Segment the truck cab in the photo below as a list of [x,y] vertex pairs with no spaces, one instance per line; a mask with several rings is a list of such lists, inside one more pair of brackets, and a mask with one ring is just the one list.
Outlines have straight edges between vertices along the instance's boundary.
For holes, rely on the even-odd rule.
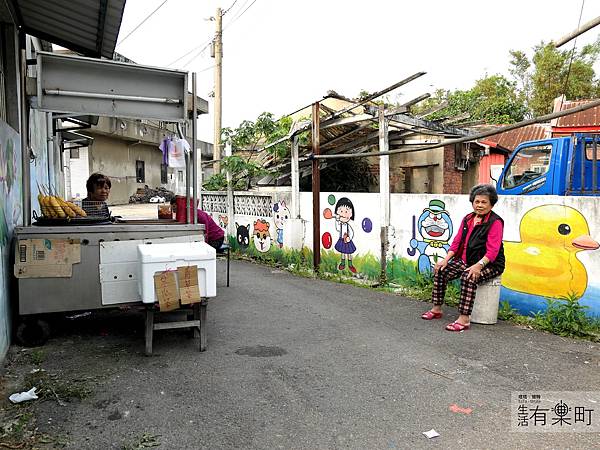
[[572,136],[546,139],[521,143],[512,154],[502,172],[497,184],[498,194],[509,195],[600,195],[600,134],[577,134]]

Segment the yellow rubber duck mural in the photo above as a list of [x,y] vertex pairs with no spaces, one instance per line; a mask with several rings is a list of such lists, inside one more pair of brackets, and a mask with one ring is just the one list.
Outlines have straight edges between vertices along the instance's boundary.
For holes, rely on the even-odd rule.
[[600,244],[589,236],[590,230],[585,217],[574,208],[562,205],[543,205],[527,211],[521,219],[520,228],[520,242],[504,241],[506,260],[506,269],[502,276],[502,285],[508,289],[538,296],[556,298],[566,297],[573,294],[582,296],[586,290],[588,280],[586,268],[576,256],[579,251],[599,249]]

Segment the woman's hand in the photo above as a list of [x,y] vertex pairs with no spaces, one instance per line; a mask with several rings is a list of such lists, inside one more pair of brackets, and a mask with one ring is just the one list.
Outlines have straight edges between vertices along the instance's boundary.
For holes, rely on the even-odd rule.
[[435,266],[434,267],[434,274],[436,274],[441,270],[445,269],[448,263],[448,262],[445,258],[436,262]]
[[475,264],[466,269],[468,273],[468,279],[473,280],[471,281],[477,282],[481,275],[482,266],[478,263]]

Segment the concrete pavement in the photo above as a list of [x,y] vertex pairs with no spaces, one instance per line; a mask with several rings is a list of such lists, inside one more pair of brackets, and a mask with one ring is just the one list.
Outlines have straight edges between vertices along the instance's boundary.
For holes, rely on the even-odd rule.
[[[453,308],[444,319],[428,322],[418,318],[428,305],[408,299],[363,288],[298,277],[277,269],[233,260],[231,288],[224,287],[224,273],[219,273],[219,294],[208,306],[208,351],[199,354],[185,330],[156,332],[153,357],[144,357],[142,316],[134,311],[119,311],[62,322],[62,329],[42,350],[44,358],[31,359],[31,350],[12,349],[4,385],[17,390],[20,382],[34,366],[71,383],[86,382],[92,394],[61,406],[52,398],[32,406],[39,431],[52,436],[63,436],[71,449],[144,448],[144,441],[159,443],[163,449],[342,449],[469,448],[598,448],[599,434],[586,433],[510,433],[510,394],[518,390],[589,391],[599,390],[600,372],[599,344],[562,338],[501,323],[494,326],[476,326],[464,333],[444,332],[444,325],[457,316]],[[450,411],[451,404],[473,409],[469,415]],[[442,436],[428,441],[421,433],[433,428]]]

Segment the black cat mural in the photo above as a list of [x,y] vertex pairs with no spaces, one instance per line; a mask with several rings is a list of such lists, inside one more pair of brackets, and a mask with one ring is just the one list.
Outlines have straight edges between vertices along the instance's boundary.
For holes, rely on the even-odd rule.
[[236,239],[238,244],[240,248],[245,249],[249,246],[250,240],[249,234],[250,228],[250,224],[244,226],[240,225],[236,222],[235,224],[236,228]]

